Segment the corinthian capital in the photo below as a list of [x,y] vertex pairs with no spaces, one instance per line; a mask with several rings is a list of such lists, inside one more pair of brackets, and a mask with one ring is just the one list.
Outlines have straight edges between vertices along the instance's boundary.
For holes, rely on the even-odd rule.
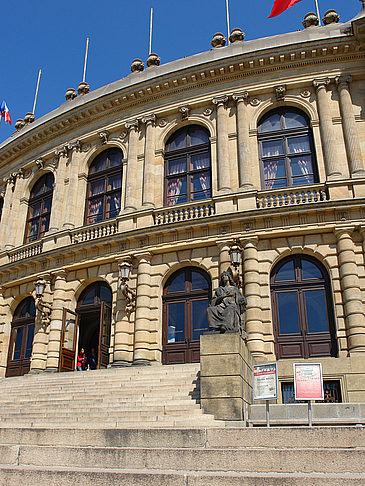
[[322,88],[326,89],[327,85],[330,83],[330,79],[328,78],[323,78],[319,79],[314,79],[313,81],[313,85],[316,90],[317,91]]
[[127,122],[125,124],[126,129],[131,130],[138,131],[139,125],[139,121],[138,119],[134,119]]
[[335,77],[335,82],[338,87],[339,87],[342,85],[348,85],[352,80],[352,76],[349,74],[344,74],[346,75],[342,75]]
[[222,105],[223,107],[228,101],[228,95],[224,95],[222,96],[221,96],[213,98],[212,102],[218,107]]
[[233,93],[232,97],[235,102],[237,103],[247,101],[249,95],[248,91],[245,91],[241,92]]
[[156,115],[154,114],[150,114],[150,115],[143,116],[141,120],[143,124],[146,124],[146,126],[150,125],[155,126],[156,120]]

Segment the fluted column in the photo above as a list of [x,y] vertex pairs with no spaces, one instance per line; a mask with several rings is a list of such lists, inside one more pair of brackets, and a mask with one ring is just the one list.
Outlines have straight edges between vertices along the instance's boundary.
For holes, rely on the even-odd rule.
[[228,192],[231,190],[230,183],[230,170],[228,146],[228,137],[227,114],[226,105],[228,100],[228,96],[223,96],[212,99],[217,108],[217,158],[218,180],[218,191]]
[[352,177],[364,177],[365,173],[360,144],[357,129],[355,118],[352,105],[352,101],[349,86],[352,79],[352,75],[345,75],[343,76],[339,76],[335,78],[336,83],[339,94],[339,100],[345,144],[349,162],[350,173]]
[[[35,373],[43,371],[46,369],[47,359],[48,333],[47,324],[42,321],[41,311],[37,310],[36,314],[34,336],[31,359],[30,370],[31,373]],[[51,279],[50,274],[42,277],[46,281],[46,285],[42,300],[45,302],[50,303],[52,302]]]
[[137,206],[137,200],[136,196],[137,192],[136,184],[138,167],[137,160],[138,127],[138,120],[134,120],[124,124],[129,131],[128,155],[127,164],[126,184],[125,201],[125,210],[130,210],[128,211],[136,210]]
[[138,364],[142,365],[149,364],[151,360],[150,345],[150,314],[151,270],[151,261],[152,255],[147,252],[137,256],[138,260],[137,281],[137,289],[136,304],[135,319],[134,342],[134,353],[133,364]]
[[143,190],[142,201],[143,206],[154,207],[154,173],[155,151],[155,129],[156,115],[150,115],[142,118],[142,122],[146,125],[145,140],[144,163]]
[[320,124],[319,124],[321,136],[322,147],[327,179],[335,179],[341,177],[342,175],[340,167],[341,167],[337,149],[336,136],[333,128],[332,117],[329,101],[326,92],[326,88],[330,81],[328,77],[324,79],[316,79],[312,82],[316,90],[318,111]]
[[243,247],[243,268],[244,290],[244,294],[247,300],[246,319],[246,330],[248,334],[248,347],[253,356],[259,357],[264,355],[265,350],[264,345],[263,324],[262,320],[260,282],[258,251],[257,245],[258,241],[258,237],[254,237],[240,240]]
[[58,371],[60,352],[60,347],[63,313],[63,308],[67,306],[68,301],[66,291],[66,282],[67,272],[64,270],[60,270],[54,274],[53,310],[52,310],[48,344],[46,371],[54,372]]
[[238,158],[239,180],[239,185],[241,190],[248,190],[252,189],[253,185],[251,181],[251,174],[249,150],[249,119],[247,111],[247,107],[248,91],[243,91],[245,92],[233,94],[233,100],[236,101],[237,111],[236,118],[237,136]]
[[356,263],[354,244],[352,237],[353,227],[336,229],[335,233],[337,241],[337,248],[339,264],[339,270],[341,286],[348,343],[348,349],[350,354],[354,352],[365,352],[365,323],[364,306],[362,300],[361,289],[359,277],[359,270]]

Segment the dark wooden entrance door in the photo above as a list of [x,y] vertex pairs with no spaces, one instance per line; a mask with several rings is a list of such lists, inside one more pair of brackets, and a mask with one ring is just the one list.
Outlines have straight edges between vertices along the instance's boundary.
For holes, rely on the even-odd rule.
[[163,306],[164,310],[163,315],[163,364],[169,364],[195,362],[199,362],[200,358],[200,335],[209,329],[206,312],[209,302],[211,287],[209,275],[204,272],[204,271],[189,267],[181,270],[172,275],[168,281],[164,289]]
[[62,328],[60,348],[59,371],[71,371],[75,370],[75,364],[77,349],[78,320],[77,313],[65,308],[63,310]]
[[98,364],[97,368],[106,368],[109,363],[109,348],[110,344],[111,322],[111,306],[105,302],[101,302],[100,309],[100,319],[99,336],[98,359]]

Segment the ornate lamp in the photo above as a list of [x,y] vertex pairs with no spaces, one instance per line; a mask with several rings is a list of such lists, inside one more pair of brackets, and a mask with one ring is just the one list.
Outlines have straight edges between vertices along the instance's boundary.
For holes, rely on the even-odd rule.
[[128,261],[124,261],[120,264],[119,265],[120,277],[123,284],[125,284],[129,279],[131,268],[131,263]]
[[43,296],[47,282],[44,279],[40,279],[35,282],[35,291],[36,295],[35,304],[36,309],[40,312],[40,320],[43,326],[47,326],[51,321],[52,305],[48,303],[43,301]]
[[240,274],[240,269],[242,258],[242,252],[243,250],[238,239],[235,239],[233,243],[230,248],[229,252],[231,263],[234,269],[233,272],[233,276],[237,286],[242,288],[243,284]]
[[131,312],[135,310],[136,302],[136,293],[134,290],[130,289],[127,283],[129,279],[130,274],[132,265],[130,259],[123,259],[119,264],[119,275],[121,283],[121,291],[125,298],[127,302],[126,307],[127,312]]
[[42,300],[42,296],[43,296],[46,285],[46,281],[42,279],[39,279],[35,284],[36,298]]

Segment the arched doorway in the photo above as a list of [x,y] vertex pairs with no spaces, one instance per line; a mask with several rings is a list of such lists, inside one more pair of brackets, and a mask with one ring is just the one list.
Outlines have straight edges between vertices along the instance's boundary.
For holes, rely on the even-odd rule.
[[14,314],[11,326],[11,333],[9,347],[7,368],[6,373],[6,377],[17,376],[23,375],[29,372],[33,341],[34,336],[35,318],[36,311],[33,297],[26,297],[17,307]]
[[209,330],[206,310],[208,306],[211,293],[211,281],[209,275],[205,272],[196,268],[188,267],[175,272],[168,280],[164,288],[163,297],[163,364],[169,364],[195,362],[199,362],[200,358],[200,335]]
[[59,371],[71,371],[75,369],[76,354],[83,347],[87,356],[89,356],[93,349],[96,355],[97,368],[106,368],[109,363],[109,353],[111,326],[111,314],[112,292],[108,284],[101,282],[97,282],[88,286],[82,293],[77,304],[76,313],[64,308],[63,315],[63,324],[62,328],[60,362]]

